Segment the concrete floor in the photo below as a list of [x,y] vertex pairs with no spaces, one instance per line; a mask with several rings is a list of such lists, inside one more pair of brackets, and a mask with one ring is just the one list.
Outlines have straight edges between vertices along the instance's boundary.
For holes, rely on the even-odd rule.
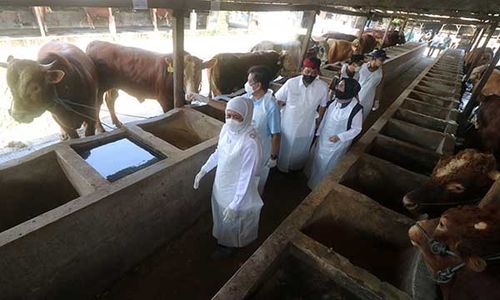
[[[105,292],[96,297],[102,299],[210,299],[245,261],[305,197],[309,193],[305,176],[301,173],[283,174],[274,170],[270,175],[267,188],[263,198],[265,204],[263,210],[261,221],[259,239],[232,258],[220,261],[211,261],[210,256],[215,249],[216,242],[211,235],[212,222],[210,212],[204,215],[187,231],[175,241],[159,249],[152,255],[118,281]],[[364,125],[365,130],[371,126],[399,95],[434,59],[423,57],[416,65],[397,80],[386,86],[380,108],[376,112],[372,112]]]

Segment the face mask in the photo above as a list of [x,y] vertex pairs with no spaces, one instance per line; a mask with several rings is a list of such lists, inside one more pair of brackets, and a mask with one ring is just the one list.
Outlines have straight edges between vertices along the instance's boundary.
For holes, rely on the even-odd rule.
[[253,95],[254,92],[252,87],[251,86],[248,82],[246,82],[244,88],[245,88],[245,92],[250,95]]
[[339,99],[348,99],[349,97],[348,98],[345,92],[343,92],[339,91],[341,90],[335,90],[335,97]]
[[241,130],[243,127],[243,123],[235,120],[233,119],[227,119],[226,117],[226,125],[228,126],[229,130],[233,132],[237,132]]
[[303,75],[303,81],[308,84],[312,83],[316,78],[316,76],[307,75]]

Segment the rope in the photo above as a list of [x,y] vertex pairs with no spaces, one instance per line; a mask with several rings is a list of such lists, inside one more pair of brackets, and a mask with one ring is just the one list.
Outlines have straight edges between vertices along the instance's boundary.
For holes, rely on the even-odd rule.
[[74,113],[83,117],[91,120],[96,123],[99,122],[110,129],[115,129],[114,127],[109,125],[104,122],[99,121],[94,118],[83,113],[81,113],[72,108],[62,99],[57,97],[55,101],[58,104],[62,105],[65,109],[73,112]]
[[[65,103],[69,104],[86,108],[96,110],[96,112],[99,108],[74,102],[66,99],[58,98],[60,100]],[[140,118],[144,119],[148,119],[148,117],[141,116],[128,114],[120,113],[119,113],[115,111],[116,114],[131,117]],[[106,109],[102,109],[103,111],[110,112],[110,111]]]

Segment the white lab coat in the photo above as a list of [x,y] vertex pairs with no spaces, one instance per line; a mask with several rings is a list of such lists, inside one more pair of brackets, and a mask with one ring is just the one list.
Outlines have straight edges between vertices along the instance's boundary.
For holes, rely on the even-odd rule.
[[329,88],[327,84],[318,77],[307,88],[302,81],[302,76],[298,76],[287,81],[276,94],[277,100],[287,103],[282,109],[281,120],[281,142],[280,153],[278,161],[278,168],[283,172],[287,172],[290,170],[298,170],[302,169],[307,161],[316,126],[315,122],[319,115],[317,111],[319,106],[326,107],[328,99]]
[[[348,151],[353,139],[362,131],[362,110],[360,110],[353,116],[349,129],[348,124],[349,118],[358,101],[354,99],[342,109],[342,104],[335,101],[330,105],[318,130],[319,137],[314,148],[312,158],[308,165],[310,165],[310,171],[308,185],[313,190],[329,172],[334,169],[344,155]],[[329,138],[336,135],[339,137],[339,141],[335,143],[331,142]]]
[[279,127],[279,109],[275,98],[274,98],[272,90],[269,90],[263,97],[255,102],[253,114],[252,125],[256,130],[262,145],[262,161],[260,169],[261,171],[259,177],[260,179],[258,187],[259,193],[262,195],[266,184],[270,169],[267,165],[268,160],[270,159],[272,148],[272,135],[280,132],[279,128],[269,128],[270,119],[274,117],[274,113],[277,112],[277,120],[273,120],[270,122],[276,121]]
[[[348,64],[344,63],[341,68],[340,77],[341,78],[350,78],[348,74],[347,73]],[[359,71],[357,72],[355,72],[353,77],[351,77],[359,82]]]
[[364,63],[359,72],[359,82],[361,89],[358,95],[359,97],[360,103],[363,107],[363,119],[364,121],[370,112],[371,112],[374,102],[378,85],[379,85],[382,80],[383,76],[382,67],[379,67],[376,71],[372,72],[368,69],[368,63]]
[[[217,166],[212,195],[213,236],[218,240],[218,244],[229,247],[243,247],[257,239],[260,213],[263,203],[257,189],[262,156],[260,142],[253,127],[241,134],[233,134],[223,126],[217,148],[202,168],[207,173]],[[232,222],[224,222],[223,213],[227,207],[237,211],[237,215]]]

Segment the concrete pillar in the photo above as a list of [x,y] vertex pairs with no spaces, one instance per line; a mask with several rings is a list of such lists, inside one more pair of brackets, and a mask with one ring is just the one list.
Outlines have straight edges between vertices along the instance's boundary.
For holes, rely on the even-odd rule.
[[197,12],[196,14],[195,10],[192,10],[190,14],[190,31],[196,31],[197,27]]
[[183,107],[185,103],[184,88],[184,10],[174,10],[173,35],[173,41],[174,71],[174,101],[175,107]]

